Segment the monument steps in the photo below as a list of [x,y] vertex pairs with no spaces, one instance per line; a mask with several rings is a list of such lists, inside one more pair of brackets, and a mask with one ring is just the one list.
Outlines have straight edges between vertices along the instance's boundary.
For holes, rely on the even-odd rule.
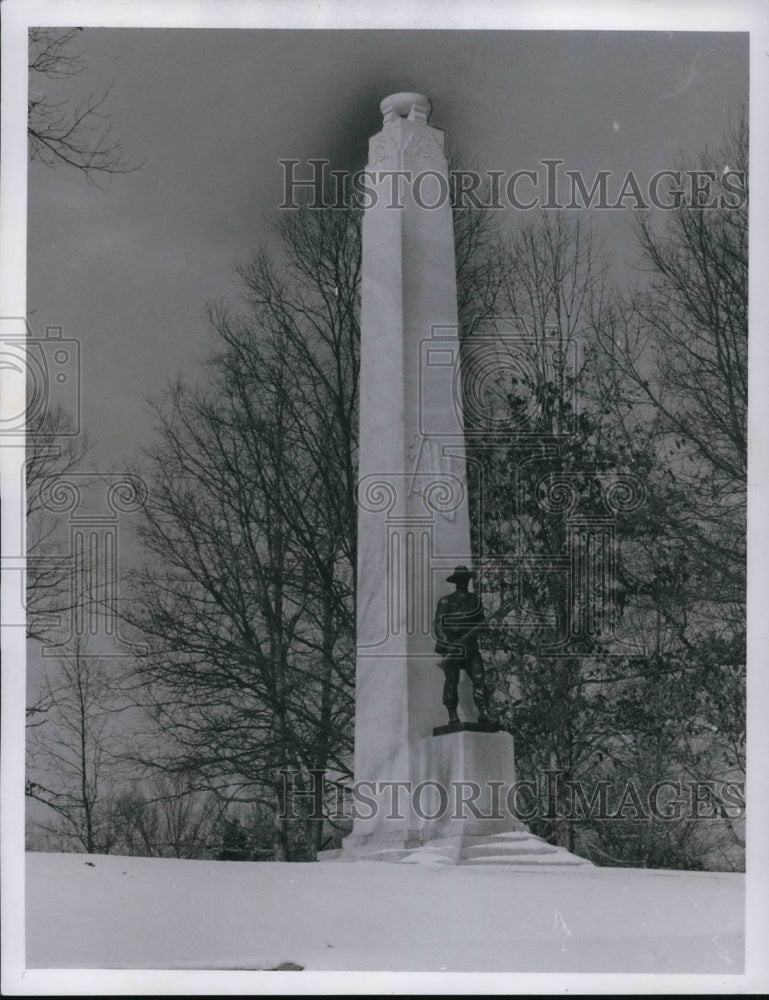
[[473,842],[464,844],[460,849],[457,863],[464,866],[494,865],[565,866],[591,865],[591,863],[572,854],[563,848],[552,845],[530,833],[518,831],[477,838],[473,838]]
[[593,867],[592,863],[569,852],[563,848],[550,845],[531,834],[512,833],[478,838],[486,843],[462,843],[461,838],[440,842],[433,841],[416,848],[360,848],[344,857],[344,852],[323,852],[318,860],[361,860],[396,863],[417,864],[425,863],[446,865],[475,866],[489,865],[514,867],[518,866],[552,868],[587,866]]
[[500,855],[483,858],[475,858],[458,861],[458,865],[477,867],[491,865],[514,867],[521,866],[548,868],[578,867],[592,864],[573,855],[555,858],[551,856],[544,858],[525,857],[509,855]]
[[[391,847],[359,847],[355,851],[339,852],[339,860],[361,860],[408,864],[421,864],[459,866],[482,866],[487,865],[552,869],[583,866],[593,867],[592,863],[573,854],[561,847],[557,847],[526,831],[517,830],[490,835],[472,836],[460,835],[452,837],[433,839],[418,847],[395,846]],[[332,860],[330,852],[325,852],[319,860]]]
[[507,855],[513,853],[517,855],[547,855],[556,853],[556,848],[544,844],[536,843],[520,843],[513,848],[512,844],[506,851],[503,845],[480,845],[463,848],[460,854],[461,860],[497,856],[503,853]]
[[515,831],[506,831],[498,833],[475,836],[466,839],[463,846],[470,847],[490,845],[491,846],[499,846],[500,844],[515,843],[529,841],[533,839],[540,840],[526,830],[519,830]]

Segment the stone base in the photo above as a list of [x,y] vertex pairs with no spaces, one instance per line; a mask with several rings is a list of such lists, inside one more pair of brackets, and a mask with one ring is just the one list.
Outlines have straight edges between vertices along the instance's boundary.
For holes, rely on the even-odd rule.
[[424,785],[424,793],[421,797],[419,821],[423,845],[438,838],[462,836],[483,836],[524,829],[512,810],[507,792],[516,782],[513,738],[509,733],[481,728],[490,724],[460,723],[458,727],[439,727],[439,735],[423,738],[419,746],[419,782]]
[[511,809],[512,796],[506,794],[516,784],[512,736],[491,723],[467,723],[437,728],[438,735],[423,738],[414,749],[414,778],[409,792],[403,796],[404,818],[389,825],[378,817],[356,818],[353,832],[344,840],[341,850],[322,854],[320,860],[379,860],[398,861],[435,842],[458,861],[461,851],[470,846],[473,838],[509,833],[529,833]]
[[513,737],[491,723],[460,723],[453,726],[437,727],[433,736],[423,738],[416,749],[417,778],[411,792],[408,818],[388,830],[377,824],[370,834],[365,832],[366,820],[357,819],[355,829],[344,841],[341,849],[319,853],[318,861],[355,861],[362,860],[445,865],[489,865],[555,867],[586,865],[590,863],[533,835],[515,814],[515,772]]

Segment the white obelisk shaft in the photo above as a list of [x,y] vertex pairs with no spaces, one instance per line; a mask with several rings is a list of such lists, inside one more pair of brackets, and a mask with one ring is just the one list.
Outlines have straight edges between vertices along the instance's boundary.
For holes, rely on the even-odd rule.
[[358,809],[374,816],[356,819],[347,847],[392,843],[395,848],[418,842],[418,820],[411,811],[406,790],[397,809],[397,787],[386,783],[419,781],[419,741],[447,720],[441,701],[443,677],[432,645],[431,621],[437,599],[452,588],[444,580],[456,563],[472,564],[464,457],[453,230],[443,132],[427,124],[430,102],[420,94],[404,94],[383,100],[383,130],[370,141],[368,171],[372,195],[363,220],[361,399],[358,545],[355,781],[376,804]]

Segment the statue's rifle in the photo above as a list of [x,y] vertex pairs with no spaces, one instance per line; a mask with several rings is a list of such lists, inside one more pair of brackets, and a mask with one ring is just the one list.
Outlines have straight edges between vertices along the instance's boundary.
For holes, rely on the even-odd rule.
[[476,634],[497,619],[502,618],[508,611],[514,607],[518,599],[514,597],[506,601],[495,611],[486,616],[484,620],[473,626],[459,638],[450,642],[440,642],[441,645],[445,647],[447,651],[440,654],[443,658],[458,654],[452,654],[451,650],[456,647],[460,647],[467,642]]

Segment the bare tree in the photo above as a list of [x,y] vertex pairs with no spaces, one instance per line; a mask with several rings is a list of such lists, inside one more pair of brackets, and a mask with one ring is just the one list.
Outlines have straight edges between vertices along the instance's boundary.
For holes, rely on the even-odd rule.
[[[98,96],[91,95],[74,100],[65,96],[67,85],[87,69],[85,51],[75,46],[83,28],[31,27],[29,31],[29,86],[27,130],[30,158],[51,167],[64,164],[81,171],[92,184],[101,176],[133,172],[142,165],[129,162],[123,155],[119,141],[112,136],[111,115],[105,111],[109,87]],[[58,520],[42,502],[44,495],[56,490],[55,479],[76,468],[89,449],[85,436],[74,434],[72,421],[62,409],[50,410],[35,405],[36,400],[30,396],[26,431],[29,453],[26,468],[28,550],[27,555],[27,623],[29,637],[43,640],[60,615],[70,608],[69,579],[71,568],[61,550]]]
[[167,767],[193,771],[223,788],[240,781],[244,796],[272,802],[275,823],[274,854],[279,861],[287,856],[288,832],[282,771],[333,768],[342,773],[348,771],[351,739],[355,552],[355,443],[357,420],[359,217],[357,212],[306,212],[288,218],[281,227],[285,257],[279,263],[263,252],[241,272],[252,314],[238,319],[221,307],[210,310],[220,348],[210,364],[211,383],[204,391],[176,385],[157,409],[162,442],[147,455],[153,486],[140,535],[154,559],[136,579],[132,618],[152,644],[143,672],[154,693],[155,712],[174,733],[177,752]]
[[114,687],[107,673],[104,661],[89,653],[81,642],[71,655],[62,656],[53,672],[43,679],[41,702],[47,706],[44,721],[27,732],[28,774],[26,793],[30,799],[48,808],[58,819],[54,824],[43,817],[35,823],[38,827],[60,835],[87,853],[109,853],[116,836],[109,807],[112,785],[117,775],[116,760],[117,741],[113,719],[118,708],[114,700]]
[[[493,631],[487,640],[501,714],[516,736],[520,774],[534,779],[548,771],[561,782],[629,782],[647,790],[660,780],[738,778],[745,721],[739,687],[740,631],[729,624],[742,620],[730,594],[721,593],[725,615],[703,600],[702,571],[689,581],[689,568],[714,555],[695,513],[699,494],[710,486],[708,466],[691,458],[681,467],[670,461],[671,418],[652,404],[654,362],[680,361],[676,346],[665,356],[664,323],[664,294],[648,291],[641,304],[658,319],[659,351],[639,350],[634,381],[622,367],[627,358],[612,341],[618,333],[616,306],[598,250],[580,220],[549,213],[515,233],[508,248],[507,281],[497,304],[501,318],[466,339],[468,398],[483,398],[487,410],[471,409],[470,468],[475,480],[473,520],[486,590],[498,596],[514,587],[519,599],[516,631]],[[725,824],[703,836],[702,824],[683,816],[680,823],[615,824],[610,831],[595,818],[558,817],[544,800],[537,825],[541,833],[573,850],[577,840],[601,862],[699,866],[697,858],[724,835]],[[613,519],[615,547],[600,588],[587,592],[575,585],[574,560],[582,557],[576,519]],[[619,476],[646,499],[627,514],[611,514],[601,482]],[[591,603],[598,601],[614,617],[609,630],[589,618]],[[711,438],[706,411],[716,393],[694,420],[698,435]],[[667,396],[671,414],[690,401],[680,387]],[[626,310],[639,330],[643,321],[639,297]],[[677,374],[695,379],[694,366],[679,364]],[[737,578],[742,570],[738,545],[731,560]],[[634,656],[617,641],[622,638],[638,643]],[[496,368],[489,367],[483,341],[495,354]],[[483,394],[471,384],[477,375],[486,377]],[[715,713],[719,687],[728,704]],[[680,328],[672,338],[674,345],[685,338]]]
[[26,574],[27,614],[27,637],[44,641],[64,613],[72,608],[73,594],[71,585],[72,567],[66,548],[67,540],[63,537],[61,519],[56,512],[56,495],[61,479],[79,468],[89,449],[87,437],[83,434],[76,434],[72,420],[62,409],[44,410],[30,412],[26,428],[27,456],[25,468],[27,564]]
[[[494,316],[504,298],[505,276],[505,249],[496,213],[475,207],[468,199],[466,203],[460,193],[463,181],[460,153],[452,152],[449,156],[457,293],[457,304],[461,338],[466,338],[473,335],[485,321]],[[476,195],[479,205],[489,201],[490,195],[488,183],[479,188]]]
[[[594,331],[604,353],[606,378],[616,382],[613,410],[628,435],[647,435],[656,442],[657,467],[649,479],[649,502],[641,513],[643,533],[654,541],[640,550],[634,564],[634,590],[654,621],[657,651],[669,661],[676,657],[692,678],[690,686],[698,710],[687,727],[689,772],[719,771],[733,777],[744,770],[744,684],[747,472],[748,138],[746,110],[742,108],[721,149],[681,163],[682,176],[698,176],[697,189],[686,191],[678,208],[665,213],[664,222],[639,214],[635,230],[647,283],[606,311]],[[722,766],[702,751],[703,741],[721,743]]]
[[[500,712],[516,734],[522,773],[534,778],[548,769],[560,772],[566,781],[579,778],[589,768],[601,738],[598,703],[592,695],[608,675],[601,665],[601,644],[576,628],[585,612],[583,594],[573,590],[563,563],[577,543],[568,530],[564,507],[546,507],[551,482],[586,515],[603,514],[595,488],[600,475],[616,469],[616,453],[597,441],[597,419],[575,405],[576,386],[587,377],[584,346],[592,315],[605,295],[605,267],[598,246],[581,220],[545,211],[512,234],[505,247],[503,284],[496,299],[496,315],[464,339],[466,388],[474,548],[481,556],[484,589],[498,601],[517,593],[518,630],[494,630],[487,638]],[[573,849],[573,829],[566,824],[546,822],[541,832]],[[525,557],[521,564],[510,564],[513,553]],[[539,568],[526,568],[526,558],[536,559]]]
[[86,69],[85,52],[72,47],[83,28],[62,29],[43,27],[29,28],[29,70],[30,76],[27,131],[31,158],[52,167],[62,164],[81,170],[89,182],[94,182],[98,176],[129,173],[141,167],[125,158],[119,141],[112,136],[111,115],[104,110],[109,94],[109,87],[98,96],[91,94],[79,100],[58,99],[47,94],[51,90],[60,91],[59,82],[72,80]]
[[137,782],[115,796],[113,808],[113,821],[117,838],[115,850],[133,856],[188,858],[202,858],[208,856],[215,845],[217,827],[229,804],[209,790],[197,787],[189,775],[177,775],[160,773],[143,783]]

